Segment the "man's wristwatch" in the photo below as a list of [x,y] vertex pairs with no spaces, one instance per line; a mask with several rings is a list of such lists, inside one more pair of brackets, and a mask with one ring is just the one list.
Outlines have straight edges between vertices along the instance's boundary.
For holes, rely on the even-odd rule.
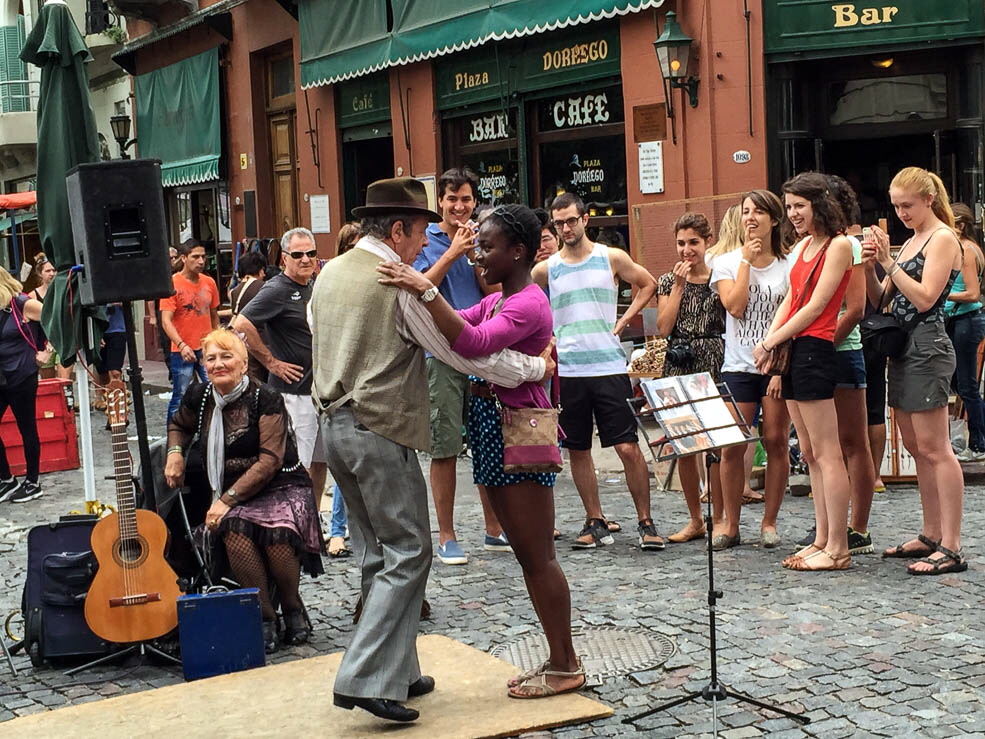
[[423,292],[420,296],[421,301],[427,303],[432,301],[439,295],[439,291],[437,286],[432,285],[432,286]]

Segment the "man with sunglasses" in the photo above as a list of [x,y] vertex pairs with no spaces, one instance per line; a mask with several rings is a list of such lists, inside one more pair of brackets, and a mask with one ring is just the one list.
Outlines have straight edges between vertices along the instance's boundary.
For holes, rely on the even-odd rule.
[[[550,208],[552,224],[562,243],[560,251],[533,266],[532,279],[549,290],[557,342],[562,411],[559,421],[567,436],[562,443],[569,451],[572,476],[586,511],[586,525],[572,545],[574,549],[591,549],[614,542],[602,511],[592,453],[594,417],[602,447],[614,447],[623,465],[626,481],[637,512],[639,543],[642,550],[660,550],[665,546],[651,518],[649,470],[638,443],[635,420],[626,400],[633,395],[619,336],[628,323],[655,295],[657,283],[653,276],[621,249],[594,242],[586,234],[589,218],[584,201],[574,193],[564,193],[555,199]],[[636,288],[634,299],[623,315],[617,319],[617,288],[620,278]]]
[[[280,238],[283,272],[266,281],[254,297],[232,321],[231,328],[244,334],[251,355],[260,361],[269,371],[268,384],[282,394],[295,433],[300,459],[312,478],[316,499],[320,506],[327,470],[321,443],[317,413],[311,401],[312,367],[312,337],[306,313],[318,259],[314,236],[307,228],[292,228]],[[259,335],[262,328],[266,341]]]

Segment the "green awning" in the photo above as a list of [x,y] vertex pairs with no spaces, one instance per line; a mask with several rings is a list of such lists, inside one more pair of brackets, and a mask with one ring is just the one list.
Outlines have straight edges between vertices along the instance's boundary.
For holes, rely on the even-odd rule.
[[218,68],[218,48],[213,49],[168,66],[135,77],[135,89],[137,125],[136,130],[141,158],[161,159],[163,186],[168,187],[218,180],[221,149]]
[[479,46],[488,42],[537,34],[659,7],[665,0],[486,0],[460,0],[454,4],[439,0],[391,0],[393,28],[387,31],[386,0],[300,0],[299,31],[300,35],[302,87],[307,88],[334,83],[393,66],[403,65]]

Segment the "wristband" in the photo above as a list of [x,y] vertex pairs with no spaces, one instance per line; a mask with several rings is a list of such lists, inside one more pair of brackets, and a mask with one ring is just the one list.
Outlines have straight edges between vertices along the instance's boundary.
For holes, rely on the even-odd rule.
[[751,264],[750,260],[743,258],[740,261],[740,263],[743,263],[747,265],[751,266]]
[[179,350],[184,346],[186,345],[186,341],[185,343],[183,340],[178,342],[177,346]]
[[167,456],[175,453],[183,454],[183,448],[179,445],[175,445],[177,446],[172,446],[167,449]]
[[887,274],[888,277],[892,278],[895,273],[901,269],[901,265],[898,263],[896,263]]

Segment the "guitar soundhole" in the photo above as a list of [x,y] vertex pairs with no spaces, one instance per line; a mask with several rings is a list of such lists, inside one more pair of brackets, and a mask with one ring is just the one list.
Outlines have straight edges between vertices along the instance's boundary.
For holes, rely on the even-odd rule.
[[147,557],[148,550],[145,539],[141,536],[124,539],[118,539],[114,548],[113,555],[114,559],[119,566],[124,567],[132,567],[139,566]]

